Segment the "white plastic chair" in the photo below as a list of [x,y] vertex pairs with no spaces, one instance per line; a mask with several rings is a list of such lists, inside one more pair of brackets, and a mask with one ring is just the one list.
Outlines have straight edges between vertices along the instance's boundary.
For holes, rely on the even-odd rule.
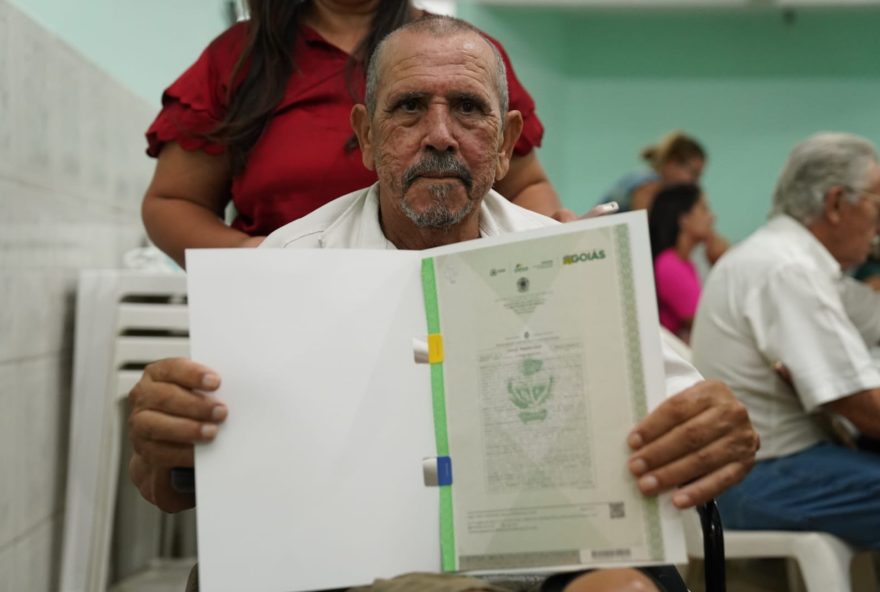
[[[109,558],[120,471],[120,449],[125,426],[126,396],[147,363],[160,358],[188,355],[188,320],[185,302],[186,280],[183,274],[107,270],[82,272],[79,279],[76,312],[76,327],[69,455],[61,560],[61,592],[99,592],[107,589]],[[125,541],[128,546],[155,542],[141,540]],[[156,554],[161,550],[156,542]]]
[[[788,558],[788,585],[799,585],[794,568],[799,568],[807,592],[850,592],[852,588],[850,573],[851,563],[856,550],[838,538],[828,534],[815,532],[763,531],[741,531],[726,529],[724,533],[724,549],[726,559],[773,558]],[[703,543],[698,517],[692,512],[683,513],[687,552],[690,559],[703,559]]]

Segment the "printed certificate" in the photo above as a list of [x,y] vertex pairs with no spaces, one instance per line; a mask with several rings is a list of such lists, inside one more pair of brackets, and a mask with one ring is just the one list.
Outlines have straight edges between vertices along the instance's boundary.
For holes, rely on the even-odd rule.
[[[633,257],[633,235],[641,247],[647,239],[642,216],[638,215],[610,217],[606,226],[440,255],[423,260],[423,285],[430,328],[442,337],[443,359],[437,366],[443,377],[433,383],[435,400],[442,397],[446,416],[434,417],[449,440],[437,444],[450,459],[452,479],[442,517],[444,568],[466,570],[503,570],[559,566],[665,561],[663,526],[657,499],[642,496],[626,468],[629,454],[624,435],[662,394],[662,376],[646,376],[641,332],[657,339],[656,323],[640,324],[635,275],[652,276],[643,258]],[[642,302],[642,307],[653,311],[653,303]]]

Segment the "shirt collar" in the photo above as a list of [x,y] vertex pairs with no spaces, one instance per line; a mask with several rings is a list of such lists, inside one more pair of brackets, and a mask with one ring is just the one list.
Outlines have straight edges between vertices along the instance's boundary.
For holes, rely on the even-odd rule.
[[362,191],[360,196],[331,224],[323,232],[320,241],[322,248],[397,249],[385,236],[382,230],[379,218],[378,183],[374,184]]
[[[378,182],[364,190],[351,204],[321,235],[320,243],[323,248],[336,248],[393,249],[397,248],[384,236],[379,219]],[[491,189],[481,202],[480,209],[480,237],[489,237],[512,232],[519,229],[518,220],[510,210],[515,208],[502,196]]]
[[332,46],[316,30],[309,26],[304,24],[300,24],[300,32],[304,41],[310,44],[322,44]]
[[[346,59],[352,56],[323,37],[318,31],[307,25],[301,23],[300,28],[301,38],[304,43],[311,47],[322,47]],[[355,61],[359,63],[360,60]]]
[[815,262],[820,271],[824,273],[829,277],[836,280],[842,278],[843,272],[839,263],[828,250],[807,227],[792,217],[785,214],[777,214],[768,223],[768,227],[777,233],[788,237],[802,247],[802,251]]

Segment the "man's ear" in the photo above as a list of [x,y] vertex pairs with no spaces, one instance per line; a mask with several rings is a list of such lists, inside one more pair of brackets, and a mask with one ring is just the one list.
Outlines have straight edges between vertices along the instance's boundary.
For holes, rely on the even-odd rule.
[[372,137],[371,121],[364,104],[356,104],[353,108],[350,115],[350,124],[357,138],[360,149],[362,153],[362,161],[365,167],[369,170],[374,170],[374,159]]
[[835,225],[840,221],[841,214],[840,209],[843,202],[846,197],[846,190],[842,187],[836,186],[831,188],[825,193],[823,214],[826,220]]
[[498,154],[498,161],[496,167],[495,182],[501,180],[507,173],[509,169],[514,147],[523,129],[523,120],[520,111],[513,110],[506,114],[501,144]]

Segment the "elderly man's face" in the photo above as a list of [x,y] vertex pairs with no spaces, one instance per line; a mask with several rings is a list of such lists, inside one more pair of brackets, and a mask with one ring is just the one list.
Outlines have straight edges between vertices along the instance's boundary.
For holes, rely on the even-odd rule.
[[420,228],[447,228],[455,225],[472,212],[494,183],[507,172],[513,145],[522,126],[519,112],[501,114],[495,82],[495,58],[486,41],[474,33],[460,33],[446,38],[406,31],[392,41],[383,54],[376,98],[376,109],[371,120],[362,109],[353,111],[352,121],[361,144],[365,165],[376,170],[379,178],[381,206],[396,208]]
[[851,203],[847,200],[843,200],[839,212],[841,223],[839,227],[841,239],[834,255],[844,268],[861,264],[867,258],[880,224],[880,165],[875,164],[869,169],[866,189],[859,193],[859,198],[857,202]]
[[834,232],[827,248],[844,269],[864,262],[870,252],[872,243],[880,225],[880,165],[874,164],[869,170],[865,190],[857,192],[856,201],[852,202],[847,194],[854,190],[850,188],[836,188],[831,191],[840,191],[840,196],[836,201],[837,205],[830,208],[830,219],[834,221]]

